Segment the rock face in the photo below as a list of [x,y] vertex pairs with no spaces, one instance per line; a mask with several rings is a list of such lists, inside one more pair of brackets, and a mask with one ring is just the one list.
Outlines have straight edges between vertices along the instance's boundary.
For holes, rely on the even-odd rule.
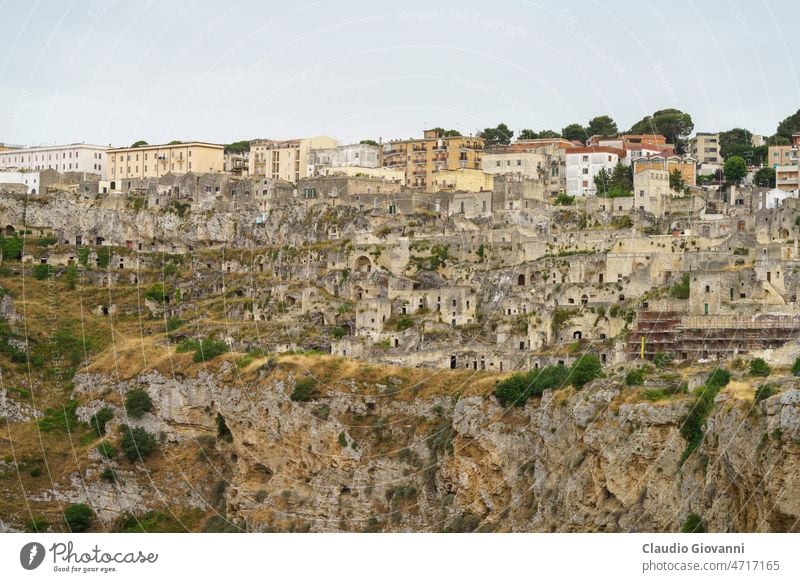
[[[521,408],[501,409],[492,397],[439,397],[403,399],[385,390],[375,397],[348,391],[329,392],[313,402],[293,402],[288,398],[295,381],[294,376],[231,382],[232,369],[223,367],[218,373],[201,372],[196,378],[167,378],[154,371],[118,384],[96,375],[77,375],[76,390],[99,398],[79,412],[87,417],[105,395],[145,386],[156,404],[154,414],[130,422],[164,434],[164,445],[216,434],[217,413],[223,417],[234,438],[230,444],[218,440],[216,446],[226,451],[227,517],[245,523],[250,530],[355,531],[677,531],[690,511],[701,515],[710,531],[797,531],[800,515],[798,452],[800,448],[800,391],[791,389],[754,406],[722,393],[707,423],[705,443],[681,467],[679,461],[686,444],[678,429],[692,402],[688,397],[654,403],[627,402],[620,386],[601,380],[582,390],[550,392]],[[142,489],[141,507],[147,507],[147,488]]]

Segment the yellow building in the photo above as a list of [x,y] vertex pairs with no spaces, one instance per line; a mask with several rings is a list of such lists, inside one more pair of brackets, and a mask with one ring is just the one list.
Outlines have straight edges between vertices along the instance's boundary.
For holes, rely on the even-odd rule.
[[688,156],[683,156],[674,155],[670,156],[652,156],[636,158],[632,159],[633,171],[633,175],[646,170],[662,170],[671,173],[676,170],[680,171],[684,182],[686,186],[692,186],[696,185],[696,177],[697,167],[695,158]]
[[429,190],[435,192],[445,191],[454,192],[474,192],[493,191],[494,176],[481,170],[466,168],[460,168],[453,170],[440,170],[432,174],[432,183]]
[[435,130],[425,130],[423,139],[391,141],[383,145],[382,158],[382,166],[405,171],[405,186],[416,188],[432,189],[436,171],[463,169],[481,170],[481,157],[485,142],[481,137],[466,136],[442,136]]
[[249,172],[251,176],[264,176],[296,183],[302,178],[310,176],[308,162],[311,150],[319,149],[334,148],[338,147],[338,140],[327,136],[317,136],[315,137],[286,140],[253,140],[251,143],[249,163]]
[[169,173],[173,174],[222,172],[224,167],[224,145],[201,142],[186,142],[162,145],[145,145],[137,147],[107,149],[107,179],[111,181],[123,180],[129,178],[157,178]]

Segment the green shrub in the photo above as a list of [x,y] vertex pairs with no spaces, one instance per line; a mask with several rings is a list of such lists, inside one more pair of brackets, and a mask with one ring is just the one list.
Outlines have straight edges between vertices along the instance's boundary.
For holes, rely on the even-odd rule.
[[347,331],[345,328],[339,327],[338,326],[333,328],[332,333],[333,337],[337,339],[340,339],[346,335],[347,335]]
[[554,201],[554,205],[558,205],[569,206],[575,203],[575,196],[570,196],[564,193],[559,193]]
[[97,264],[98,268],[104,269],[108,267],[110,263],[111,253],[109,248],[101,246],[96,252],[97,260]]
[[79,278],[79,274],[78,269],[76,265],[69,265],[66,270],[64,276],[64,280],[66,285],[69,290],[74,290],[77,286]]
[[579,389],[589,382],[602,376],[602,365],[597,357],[592,354],[584,354],[575,361],[570,371],[570,380],[573,386]]
[[96,448],[99,453],[105,458],[110,460],[115,458],[117,454],[117,449],[111,442],[107,441],[102,441]]
[[90,421],[90,425],[97,435],[99,437],[105,435],[106,430],[105,427],[106,423],[112,419],[114,414],[111,408],[105,407],[96,412],[92,417]]
[[21,260],[23,245],[23,239],[18,236],[13,236],[11,237],[0,237],[0,251],[4,260],[17,261]]
[[706,533],[706,527],[701,517],[697,514],[692,512],[687,517],[681,528],[681,533]]
[[198,341],[188,339],[183,341],[177,346],[176,351],[180,353],[194,351],[193,362],[203,362],[208,361],[224,353],[229,351],[228,345],[223,341],[214,340],[209,338]]
[[529,397],[530,383],[528,374],[517,373],[509,376],[503,380],[497,383],[494,392],[495,396],[500,404],[505,407],[514,406],[523,406]]
[[722,368],[716,368],[709,376],[705,384],[706,387],[713,387],[718,390],[726,386],[730,382],[731,376],[730,372]]
[[126,427],[123,433],[122,442],[122,449],[127,459],[133,462],[140,458],[143,459],[151,455],[156,450],[156,441],[154,436],[143,429],[138,427],[134,428]]
[[46,247],[58,244],[58,239],[53,236],[44,236],[35,240],[35,245],[42,247]]
[[117,477],[115,472],[111,467],[107,467],[100,473],[100,478],[110,483],[116,482]]
[[688,299],[690,294],[690,276],[688,273],[684,273],[680,282],[676,282],[670,289],[669,293],[671,297],[678,299]]
[[66,507],[63,512],[65,522],[69,530],[73,533],[79,533],[87,531],[91,525],[94,515],[90,507],[81,503],[76,504],[71,504]]
[[625,382],[627,386],[639,386],[643,383],[645,376],[645,370],[641,369],[632,370],[627,373],[625,378]]
[[534,369],[524,374],[520,373],[513,374],[498,383],[495,387],[494,394],[500,404],[505,407],[512,406],[523,406],[528,398],[541,395],[545,390],[564,387],[570,370],[560,364],[554,366],[550,366],[540,369]]
[[88,268],[88,261],[90,253],[90,249],[87,247],[79,247],[77,250],[78,261],[84,268]]
[[672,361],[672,356],[664,352],[658,352],[654,354],[653,363],[657,368],[662,369],[668,366]]
[[160,282],[156,282],[151,285],[144,293],[145,298],[160,304],[164,303],[165,296],[164,287]]
[[689,413],[682,424],[680,429],[681,435],[687,440],[687,445],[680,458],[681,466],[695,450],[701,445],[704,438],[704,424],[713,407],[715,397],[723,387],[727,385],[731,377],[729,371],[717,367],[709,376],[704,385],[696,391],[696,399]]
[[760,386],[756,389],[754,396],[754,403],[758,403],[778,393],[777,386],[773,384],[768,383]]
[[796,376],[800,376],[800,357],[797,357],[794,362],[791,370],[793,375]]
[[306,402],[315,399],[318,395],[316,388],[316,380],[311,377],[306,377],[296,382],[295,386],[290,396],[290,400],[297,402]]
[[135,515],[131,513],[125,513],[118,519],[114,525],[113,531],[117,533],[178,533],[185,532],[186,528],[182,525],[179,519],[169,513],[158,510],[153,510],[140,515]]
[[125,408],[127,415],[135,419],[139,419],[143,417],[145,413],[153,411],[153,405],[152,400],[147,392],[144,389],[136,388],[129,391],[125,397]]
[[50,525],[48,521],[44,517],[38,516],[33,516],[26,524],[26,531],[34,533],[41,533],[45,532],[49,529]]
[[344,448],[347,447],[347,439],[344,431],[341,431],[338,435],[337,439],[340,446]]
[[210,339],[205,339],[200,342],[198,350],[194,353],[193,360],[195,362],[204,362],[209,361],[229,351],[227,342]]
[[754,358],[750,363],[750,375],[755,376],[765,377],[770,375],[771,371],[771,367],[767,364],[765,360],[761,358]]
[[50,277],[54,272],[53,267],[47,264],[38,264],[33,267],[33,275],[35,279],[40,280],[44,280]]
[[75,400],[70,400],[61,408],[47,409],[44,416],[38,420],[38,428],[43,432],[63,432],[68,433],[73,432],[79,427],[80,423],[76,415],[77,403]]
[[165,277],[171,278],[177,276],[179,272],[179,270],[176,264],[172,262],[167,262],[164,266],[163,272]]
[[218,412],[216,416],[217,434],[218,438],[227,442],[232,442],[233,436],[227,424],[223,415]]
[[178,329],[183,323],[181,319],[177,317],[169,317],[166,322],[166,332],[169,333],[174,331]]

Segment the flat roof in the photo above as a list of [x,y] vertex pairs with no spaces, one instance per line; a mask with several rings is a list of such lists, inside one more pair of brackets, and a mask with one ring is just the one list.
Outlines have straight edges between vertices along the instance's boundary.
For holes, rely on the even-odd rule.
[[[53,145],[31,146],[27,147],[17,146],[11,150],[0,151],[0,154],[5,153],[13,153],[38,150],[58,149],[69,148],[82,147],[107,150],[111,147],[107,145],[101,145],[82,143],[71,143],[69,144]],[[12,147],[5,144],[0,144],[6,147]]]
[[162,148],[172,148],[192,146],[199,146],[216,148],[220,148],[224,149],[224,145],[207,142],[195,141],[184,142],[171,144],[150,144],[133,147],[129,146],[125,147],[109,148],[109,152],[116,151],[139,150]]

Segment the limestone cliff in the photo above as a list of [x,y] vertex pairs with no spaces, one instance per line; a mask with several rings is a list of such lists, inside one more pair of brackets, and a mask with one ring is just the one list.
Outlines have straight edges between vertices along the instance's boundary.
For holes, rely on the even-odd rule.
[[[312,401],[296,402],[289,399],[296,382],[310,372],[295,363],[243,373],[228,362],[215,370],[200,370],[194,378],[149,371],[118,383],[101,374],[83,373],[75,377],[76,393],[84,404],[78,411],[83,418],[135,387],[145,387],[155,403],[154,413],[128,423],[162,434],[165,457],[185,444],[214,439],[214,470],[224,495],[220,512],[241,528],[264,531],[677,531],[690,511],[701,515],[711,531],[799,531],[800,511],[798,454],[800,450],[800,390],[788,389],[756,405],[724,389],[707,421],[704,444],[681,466],[679,460],[686,445],[679,428],[693,401],[682,395],[660,402],[646,402],[612,380],[600,380],[581,390],[548,391],[522,408],[503,409],[491,395],[459,390],[432,390],[391,374],[367,382],[355,374],[338,374],[335,383],[317,375],[321,388]],[[130,471],[114,486],[90,479],[65,496],[72,500],[101,501],[104,507],[123,506],[107,496],[131,494],[139,511],[163,506],[165,496],[195,506],[211,505],[203,493],[211,484],[192,482],[193,459],[175,454],[172,460],[173,482],[160,482]],[[216,438],[221,417],[231,433],[231,442]],[[112,425],[123,421],[124,412],[118,407]],[[438,381],[435,373],[427,382],[428,388]],[[101,518],[114,519],[113,510]]]

